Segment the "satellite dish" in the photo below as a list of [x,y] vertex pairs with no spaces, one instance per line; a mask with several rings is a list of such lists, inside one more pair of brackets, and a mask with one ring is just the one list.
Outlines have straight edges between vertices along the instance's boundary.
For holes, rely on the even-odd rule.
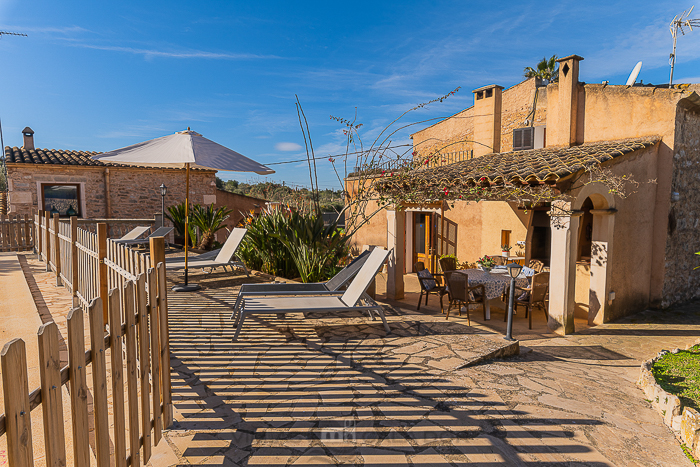
[[635,66],[632,71],[626,83],[627,87],[628,86],[634,85],[636,81],[640,71],[642,67],[642,61],[639,61]]

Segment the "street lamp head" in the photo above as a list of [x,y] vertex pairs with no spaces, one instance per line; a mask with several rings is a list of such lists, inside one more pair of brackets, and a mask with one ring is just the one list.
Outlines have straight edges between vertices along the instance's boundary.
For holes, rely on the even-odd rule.
[[160,188],[161,196],[164,197],[166,196],[167,192],[167,187],[163,184],[161,184],[159,188]]
[[507,266],[508,272],[510,276],[510,277],[514,279],[518,277],[522,270],[522,266],[516,263],[512,263],[508,265]]

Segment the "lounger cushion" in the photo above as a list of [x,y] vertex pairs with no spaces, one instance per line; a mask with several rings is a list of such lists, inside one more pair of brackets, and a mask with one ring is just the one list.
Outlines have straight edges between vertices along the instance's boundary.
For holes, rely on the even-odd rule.
[[271,312],[296,311],[300,312],[309,311],[319,311],[319,309],[343,310],[349,307],[344,304],[339,296],[304,296],[302,297],[293,297],[255,298],[245,299],[244,310],[247,312]]

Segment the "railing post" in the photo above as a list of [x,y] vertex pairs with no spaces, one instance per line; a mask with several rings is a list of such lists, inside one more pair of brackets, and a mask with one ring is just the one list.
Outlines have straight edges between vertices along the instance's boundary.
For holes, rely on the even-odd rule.
[[46,272],[50,271],[50,256],[51,252],[50,243],[50,234],[49,230],[50,220],[50,212],[45,210],[44,215],[44,255],[46,259]]
[[107,255],[107,233],[108,225],[105,223],[97,223],[97,250],[99,261],[98,288],[99,292],[99,296],[102,300],[103,308],[103,314],[104,324],[108,323],[108,305],[109,301],[108,286],[108,275],[107,266],[104,262]]
[[56,277],[56,286],[62,286],[62,281],[60,276],[61,272],[60,242],[59,235],[60,228],[59,223],[59,213],[54,213],[53,217],[54,233],[54,261]]
[[33,246],[30,238],[31,236],[31,224],[29,218],[27,214],[25,214],[24,217],[24,249],[25,251],[29,249],[29,248]]
[[37,252],[37,258],[40,262],[42,254],[42,246],[41,227],[43,215],[43,211],[38,209],[37,214],[37,222],[35,225],[34,239],[36,252]]
[[30,467],[34,466],[30,407],[28,387],[27,365],[25,345],[24,340],[16,338],[5,344],[0,354],[0,363],[3,376],[2,380],[6,429],[7,452],[10,467]]
[[77,236],[78,229],[77,216],[70,216],[70,249],[71,247],[70,257],[72,268],[71,266],[72,301],[74,307],[79,306],[77,294],[78,286],[78,259]]
[[[149,239],[150,245],[151,266],[156,269],[157,275],[158,291],[157,300],[160,334],[160,350],[161,388],[163,396],[163,422],[164,428],[171,427],[173,420],[173,415],[171,389],[169,341],[166,282],[165,277],[165,248],[164,237],[157,237]],[[162,263],[161,267],[157,266]]]

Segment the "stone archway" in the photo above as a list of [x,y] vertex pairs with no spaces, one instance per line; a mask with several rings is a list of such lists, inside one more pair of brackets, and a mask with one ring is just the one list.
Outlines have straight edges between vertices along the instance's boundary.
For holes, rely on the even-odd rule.
[[553,203],[553,213],[557,204],[561,204],[559,211],[569,213],[565,215],[554,215],[551,219],[552,227],[549,326],[554,331],[561,334],[572,334],[575,330],[574,325],[576,270],[577,259],[579,250],[579,237],[583,204],[588,198],[593,207],[588,211],[593,216],[591,238],[591,260],[589,294],[589,324],[598,324],[604,322],[609,314],[610,303],[609,288],[611,269],[608,260],[611,256],[613,243],[614,217],[614,199],[603,184],[594,183],[583,187],[571,203]]
[[[578,195],[572,204],[572,208],[578,212],[588,200],[588,205],[592,204],[592,209],[589,210],[592,220],[590,263],[590,281],[588,287],[588,325],[601,324],[606,321],[612,301],[610,295],[610,276],[612,268],[608,260],[612,254],[614,224],[615,216],[614,199],[607,188],[599,184],[592,184],[584,187]],[[581,245],[577,244],[576,252],[580,251]],[[585,229],[586,225],[581,225],[579,229]],[[578,235],[579,242],[583,236]]]

